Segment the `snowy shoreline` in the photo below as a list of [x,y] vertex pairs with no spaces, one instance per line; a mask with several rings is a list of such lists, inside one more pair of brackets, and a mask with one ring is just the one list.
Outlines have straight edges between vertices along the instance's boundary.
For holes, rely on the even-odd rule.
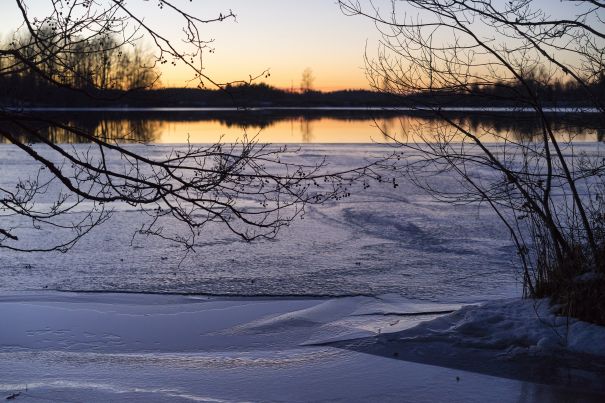
[[[517,400],[529,387],[536,396],[581,397],[588,401],[599,401],[605,393],[602,386],[605,328],[583,333],[593,336],[590,353],[574,354],[574,349],[568,349],[569,360],[557,359],[558,369],[552,370],[553,360],[541,359],[552,353],[561,354],[560,346],[544,341],[545,334],[538,324],[545,321],[527,323],[531,309],[527,301],[511,299],[466,306],[412,301],[393,295],[377,297],[313,298],[218,298],[145,294],[87,294],[47,292],[0,295],[0,321],[4,324],[0,339],[0,392],[7,396],[17,392],[21,402],[40,398],[97,401],[165,400],[186,401],[294,401],[335,399],[361,401],[381,396],[381,400],[428,401],[454,395],[453,401]],[[584,368],[580,372],[572,363],[584,359]],[[531,371],[514,371],[532,361]],[[514,320],[525,322],[524,333],[520,331]],[[571,363],[571,371],[561,372],[565,363]],[[585,357],[591,357],[590,365],[586,365]],[[456,311],[446,315],[436,312]]]

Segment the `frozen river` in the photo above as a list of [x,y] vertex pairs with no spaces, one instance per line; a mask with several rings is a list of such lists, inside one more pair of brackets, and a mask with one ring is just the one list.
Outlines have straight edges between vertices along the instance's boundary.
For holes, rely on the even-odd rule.
[[[506,298],[518,298],[522,292],[514,248],[507,232],[489,207],[465,204],[455,205],[438,202],[401,177],[396,188],[390,182],[355,188],[350,198],[309,207],[303,219],[296,219],[274,239],[246,243],[218,224],[204,227],[191,254],[178,245],[155,237],[133,236],[146,217],[129,205],[115,205],[112,217],[81,240],[67,253],[25,253],[2,250],[0,259],[0,392],[22,401],[191,401],[214,402],[249,401],[453,401],[458,402],[601,401],[604,392],[592,373],[539,361],[533,374],[517,370],[507,351],[477,348],[473,353],[484,361],[465,363],[466,347],[452,349],[441,343],[449,337],[447,327],[434,344],[421,343],[417,349],[391,343],[388,335],[407,330],[466,305]],[[290,158],[307,164],[325,156],[331,170],[345,170],[392,151],[387,145],[365,141],[360,144],[303,144]],[[10,190],[18,178],[36,171],[36,165],[11,145],[0,145],[1,186]],[[18,233],[26,224],[14,217],[3,217],[28,245],[43,245],[56,241],[56,232]],[[172,144],[130,144],[129,149],[154,157],[168,153]],[[434,177],[432,182],[445,189],[456,189],[456,179],[451,173]],[[162,135],[185,133],[167,124],[155,143],[164,143]],[[477,338],[490,327],[469,325],[469,334]],[[522,349],[532,349],[544,340],[521,339]],[[601,148],[599,143],[585,142],[577,146],[588,152]],[[369,339],[371,348],[346,342]],[[302,126],[300,135],[321,133]],[[491,319],[502,320],[498,304]],[[598,376],[602,375],[601,361],[595,361]],[[88,147],[78,143],[74,149],[81,152]],[[521,325],[513,320],[507,331]],[[173,231],[185,230],[175,223]]]
[[[146,216],[129,206],[119,204],[108,222],[95,229],[67,253],[24,253],[4,251],[0,257],[1,290],[8,291],[58,290],[63,291],[111,291],[246,296],[372,296],[393,293],[409,298],[443,301],[474,302],[479,300],[519,295],[514,260],[514,250],[507,234],[488,208],[469,205],[455,206],[437,202],[405,180],[396,189],[389,183],[372,185],[368,190],[357,189],[350,198],[309,208],[303,219],[297,219],[274,239],[246,243],[219,225],[206,226],[197,241],[195,253],[187,254],[179,245],[153,237],[133,237]],[[342,170],[361,165],[369,158],[389,152],[383,145],[305,145],[295,156],[304,163],[326,155],[331,169]],[[33,169],[32,163],[9,145],[0,146],[0,165],[7,178]],[[32,247],[49,244],[58,236],[53,230],[29,235]],[[139,152],[158,153],[168,150],[171,146],[130,146]],[[452,175],[434,179],[444,186],[456,186]]]

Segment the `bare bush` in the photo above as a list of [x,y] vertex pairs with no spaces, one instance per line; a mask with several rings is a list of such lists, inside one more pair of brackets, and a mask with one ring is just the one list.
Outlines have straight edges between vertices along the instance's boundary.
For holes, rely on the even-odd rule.
[[[605,4],[599,1],[557,1],[557,15],[551,15],[532,0],[493,1],[487,0],[425,0],[391,1],[388,10],[354,1],[343,0],[338,2],[345,13],[372,19],[383,35],[376,57],[367,56],[367,74],[374,88],[400,96],[413,107],[429,111],[441,119],[442,125],[428,133],[420,127],[416,133],[384,133],[400,143],[406,163],[402,168],[416,183],[444,201],[486,203],[492,207],[509,231],[518,251],[527,295],[537,297],[550,296],[565,306],[564,312],[588,320],[605,324],[605,305],[602,298],[605,287],[605,239],[603,231],[603,210],[605,158],[600,147],[579,151],[572,134],[556,134],[553,122],[571,111],[576,118],[588,113],[597,115],[604,123],[605,50]],[[512,120],[519,114],[533,117],[540,124],[536,136],[524,139],[503,134],[485,126],[472,126],[452,116],[450,109],[462,106],[480,107],[485,114],[504,107]],[[431,176],[447,171],[457,173],[462,186],[455,192],[433,187]],[[582,100],[571,103],[554,95],[566,92],[580,94]]]
[[[361,176],[372,176],[376,162],[345,172],[328,173],[325,161],[319,160],[308,166],[288,161],[288,149],[259,143],[256,138],[242,133],[241,140],[233,144],[185,145],[171,149],[143,148],[125,144],[119,136],[107,134],[51,119],[33,109],[10,105],[0,107],[0,136],[19,150],[18,158],[30,158],[33,172],[5,172],[0,190],[0,247],[22,251],[66,251],[93,228],[106,220],[116,205],[125,204],[138,208],[147,218],[138,233],[158,236],[180,243],[190,250],[207,224],[218,223],[245,240],[275,236],[277,231],[303,212],[305,205],[348,196],[348,185]],[[51,87],[94,97],[108,96],[117,98],[126,91],[148,88],[159,80],[157,66],[163,64],[185,64],[198,86],[210,85],[220,89],[238,82],[218,83],[204,73],[203,59],[212,42],[201,37],[202,26],[234,18],[231,11],[206,19],[193,15],[171,1],[161,0],[153,3],[166,15],[181,20],[182,36],[177,44],[168,34],[153,27],[134,7],[141,4],[151,6],[147,1],[98,0],[53,0],[45,3],[49,13],[42,18],[30,15],[27,0],[15,0],[14,5],[21,13],[23,23],[10,42],[0,48],[0,80],[19,83],[15,90],[32,92]],[[62,143],[49,134],[57,131],[84,144],[72,145]],[[153,45],[147,53],[139,51],[143,39]],[[175,229],[175,221],[186,229]]]

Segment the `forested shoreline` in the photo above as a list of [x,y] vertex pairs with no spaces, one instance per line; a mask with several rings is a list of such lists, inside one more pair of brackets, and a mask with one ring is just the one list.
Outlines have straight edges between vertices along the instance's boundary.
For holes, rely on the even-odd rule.
[[[512,89],[495,87],[475,88],[470,92],[445,89],[429,93],[405,94],[375,90],[345,90],[326,92],[310,90],[306,91],[283,90],[263,83],[228,85],[220,89],[190,88],[146,88],[118,89],[81,86],[74,88],[65,88],[21,74],[5,76],[0,75],[0,105],[24,107],[218,107],[430,107],[437,105],[444,107],[530,107],[520,102]],[[535,90],[543,93],[544,106],[558,108],[589,106],[582,89],[570,84],[555,83],[549,86],[537,86]],[[594,92],[605,93],[605,80],[595,85]]]

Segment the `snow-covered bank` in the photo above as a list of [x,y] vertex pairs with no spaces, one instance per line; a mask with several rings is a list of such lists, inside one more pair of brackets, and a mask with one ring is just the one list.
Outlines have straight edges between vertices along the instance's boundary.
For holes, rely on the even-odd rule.
[[540,383],[566,385],[573,388],[583,389],[605,394],[605,385],[602,381],[605,377],[605,328],[568,318],[555,315],[556,308],[551,306],[548,300],[532,300],[510,299],[492,301],[478,305],[466,306],[450,314],[426,321],[405,330],[368,338],[328,343],[337,347],[410,361]]
[[[405,338],[420,337],[429,332],[435,337],[449,329],[450,340],[426,339],[415,344],[426,346],[424,353],[449,354],[444,345],[454,345],[450,359],[481,349],[490,360],[499,361],[498,350],[456,342],[456,331],[464,341],[472,335],[481,341],[481,332],[471,330],[481,323],[484,329],[498,329],[498,323],[507,323],[505,316],[496,321],[497,303],[490,304],[485,312],[469,306],[444,317],[442,313],[460,308],[459,306],[406,300],[396,296],[322,299],[239,298],[235,299],[131,294],[80,294],[49,293],[17,294],[0,297],[0,390],[5,397],[18,392],[17,401],[394,401],[477,401],[554,401],[573,398],[588,401],[600,401],[603,397],[598,388],[542,381],[538,383],[514,377],[494,377],[479,368],[460,368],[453,365],[437,366],[430,362],[405,358]],[[348,348],[346,340],[355,340],[361,344],[379,341],[389,348],[394,341],[401,344],[398,356]],[[466,321],[466,326],[451,326]]]
[[570,353],[591,354],[605,359],[605,328],[565,317],[555,315],[556,307],[551,306],[548,300],[529,300],[511,299],[490,302],[477,306],[466,306],[453,313],[419,325],[399,335],[401,341],[409,340],[446,341],[459,346],[503,350],[505,355],[510,357],[523,354],[540,355],[550,355],[560,353]]

